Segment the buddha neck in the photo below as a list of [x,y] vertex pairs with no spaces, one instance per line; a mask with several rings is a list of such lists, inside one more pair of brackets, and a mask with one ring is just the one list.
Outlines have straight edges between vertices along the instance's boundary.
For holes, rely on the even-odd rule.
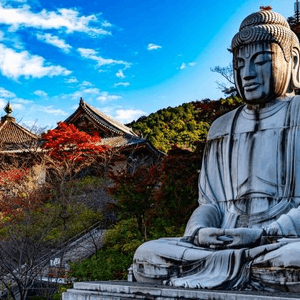
[[253,104],[249,103],[246,104],[247,109],[251,111],[268,109],[269,108],[279,103],[280,102],[290,101],[292,99],[294,95],[287,95],[285,96],[276,98],[269,101],[266,101],[262,103]]
[[248,110],[258,110],[270,107],[277,103],[279,101],[276,99],[272,99],[272,100],[261,103],[254,104],[250,103],[247,103],[246,106]]
[[287,103],[293,98],[287,97],[283,97],[285,98],[278,98],[266,103],[263,104],[265,105],[247,105],[243,108],[242,112],[242,116],[247,119],[256,120],[260,120],[271,117],[287,105]]

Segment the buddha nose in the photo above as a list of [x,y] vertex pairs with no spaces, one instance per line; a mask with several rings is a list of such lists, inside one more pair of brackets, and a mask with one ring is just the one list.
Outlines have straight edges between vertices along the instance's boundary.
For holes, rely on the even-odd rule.
[[255,77],[256,77],[255,65],[254,63],[250,61],[246,61],[244,66],[242,74],[242,78],[245,80],[249,80]]

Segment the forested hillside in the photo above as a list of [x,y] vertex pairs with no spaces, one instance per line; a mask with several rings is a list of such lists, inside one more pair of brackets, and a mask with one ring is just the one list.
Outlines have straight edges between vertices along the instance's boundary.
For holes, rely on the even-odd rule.
[[165,152],[171,149],[171,146],[175,144],[179,147],[195,150],[195,142],[201,141],[205,141],[208,130],[211,124],[216,118],[242,104],[241,101],[238,97],[231,97],[226,99],[221,99],[216,101],[212,101],[208,99],[183,104],[177,107],[170,107],[163,109],[151,114],[147,117],[144,116],[133,122],[127,125],[133,129],[136,132],[149,139],[155,147]]

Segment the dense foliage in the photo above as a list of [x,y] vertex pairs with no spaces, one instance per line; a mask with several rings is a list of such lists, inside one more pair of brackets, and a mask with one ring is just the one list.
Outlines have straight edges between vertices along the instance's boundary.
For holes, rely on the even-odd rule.
[[155,147],[165,152],[171,149],[172,145],[176,144],[179,148],[186,148],[195,150],[195,142],[201,141],[201,142],[205,141],[208,130],[211,124],[216,118],[240,105],[241,105],[241,99],[237,97],[229,97],[229,98],[216,101],[211,101],[208,99],[184,104],[175,108],[170,107],[163,109],[151,114],[147,117],[143,117],[127,125],[134,130],[151,141]]
[[115,185],[110,190],[117,200],[116,204],[112,208],[119,214],[119,221],[113,228],[108,230],[105,237],[105,247],[91,258],[80,263],[72,265],[72,271],[71,276],[79,280],[103,280],[124,279],[128,268],[132,262],[133,255],[138,246],[146,241],[163,237],[182,236],[188,218],[197,205],[197,183],[198,175],[204,143],[199,143],[195,152],[184,150],[174,146],[160,164],[149,166],[143,165],[132,173],[127,172],[110,175]]
[[[149,137],[154,144],[159,140],[164,150],[169,149],[167,155],[158,163],[152,166],[142,165],[133,172],[125,172],[113,173],[110,177],[115,184],[109,190],[118,202],[110,207],[118,212],[119,220],[117,224],[106,233],[104,248],[94,257],[72,266],[73,271],[72,276],[79,280],[111,280],[124,278],[131,263],[134,252],[139,245],[148,240],[166,237],[182,236],[187,220],[197,206],[198,189],[197,184],[207,131],[212,122],[218,117],[242,104],[237,96],[217,101],[199,101],[176,108],[170,108],[159,111],[130,124],[136,130],[145,135],[149,133]],[[168,139],[168,131],[172,131],[175,138],[189,128],[191,132],[185,142],[174,145],[180,139]],[[176,127],[177,123],[184,124],[182,128]],[[187,122],[189,117],[193,122]],[[195,122],[196,126],[190,126]],[[179,123],[180,119],[185,121]],[[175,112],[179,112],[178,117]]]
[[177,144],[180,147],[194,148],[193,143],[202,138],[204,139],[207,133],[209,126],[207,122],[203,121],[197,122],[197,111],[192,103],[188,103],[174,108],[170,107],[163,109],[151,114],[147,117],[142,117],[136,122],[129,124],[133,129],[137,131],[152,142],[155,147],[165,152],[169,150],[173,144]]

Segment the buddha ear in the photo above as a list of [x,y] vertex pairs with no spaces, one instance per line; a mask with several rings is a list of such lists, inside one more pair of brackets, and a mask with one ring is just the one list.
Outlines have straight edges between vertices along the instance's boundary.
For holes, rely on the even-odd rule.
[[298,47],[294,47],[292,51],[292,82],[293,88],[298,89],[300,89],[300,50]]

